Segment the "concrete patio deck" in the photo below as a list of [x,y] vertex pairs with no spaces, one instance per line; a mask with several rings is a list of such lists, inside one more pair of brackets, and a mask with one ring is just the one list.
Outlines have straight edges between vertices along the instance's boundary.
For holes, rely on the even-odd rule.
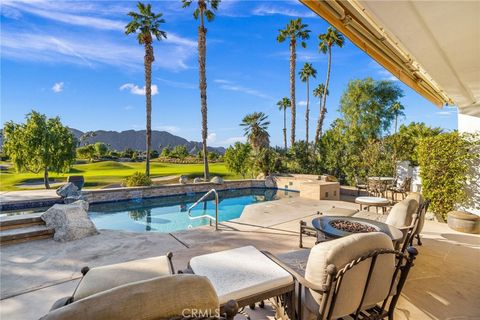
[[[356,204],[339,201],[318,201],[300,198],[292,198],[246,206],[241,218],[230,222],[222,223],[221,231],[215,232],[209,226],[167,234],[155,233],[137,233],[103,230],[99,235],[68,243],[59,243],[52,240],[44,240],[2,247],[1,251],[0,304],[0,319],[37,319],[46,313],[55,300],[72,293],[80,276],[80,268],[86,265],[97,266],[159,255],[172,251],[174,255],[173,260],[176,270],[185,268],[190,258],[200,254],[248,245],[279,254],[298,249],[298,227],[300,219],[310,220],[317,211],[334,206],[356,208]],[[480,292],[477,287],[480,276],[480,236],[463,234],[450,230],[446,224],[427,221],[423,233],[423,246],[418,247],[420,253],[402,294],[396,313],[396,319],[480,319]],[[255,320],[274,316],[269,308],[250,312]],[[305,240],[306,247],[313,245],[313,238]]]

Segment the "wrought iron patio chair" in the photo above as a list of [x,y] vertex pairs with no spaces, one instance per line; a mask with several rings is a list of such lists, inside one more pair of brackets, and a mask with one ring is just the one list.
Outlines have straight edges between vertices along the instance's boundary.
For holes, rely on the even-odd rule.
[[392,194],[392,201],[396,201],[397,196],[395,195],[400,194],[402,195],[402,200],[404,200],[406,198],[407,194],[410,190],[410,186],[412,181],[412,178],[410,177],[406,177],[403,181],[401,185],[399,186],[394,185],[394,186],[388,188],[389,192],[390,190]]
[[355,186],[357,189],[357,196],[359,196],[361,191],[362,190],[366,190],[364,191],[368,192],[368,184],[360,179],[357,175],[355,178]]
[[313,318],[322,319],[341,319],[345,317],[350,317],[354,319],[381,319],[386,318],[393,319],[394,311],[410,269],[418,252],[414,247],[407,248],[405,252],[394,250],[390,238],[383,233],[362,233],[318,244],[310,251],[304,272],[296,266],[289,265],[270,253],[266,253],[269,257],[294,275],[297,283],[295,318],[300,320]]

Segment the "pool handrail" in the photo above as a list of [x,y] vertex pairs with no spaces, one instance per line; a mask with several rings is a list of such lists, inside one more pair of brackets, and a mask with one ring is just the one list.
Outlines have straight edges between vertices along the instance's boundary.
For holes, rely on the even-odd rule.
[[[210,226],[213,219],[215,222],[215,230],[218,231],[218,210],[219,198],[218,193],[215,189],[211,189],[192,205],[189,207],[187,212],[190,220],[205,218],[209,218],[210,224]],[[212,216],[207,214],[202,215],[193,217],[191,214],[191,210],[208,197],[211,193],[215,193],[215,217]]]

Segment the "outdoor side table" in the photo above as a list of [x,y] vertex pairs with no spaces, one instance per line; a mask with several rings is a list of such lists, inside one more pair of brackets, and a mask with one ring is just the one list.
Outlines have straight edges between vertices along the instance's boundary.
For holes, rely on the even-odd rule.
[[366,206],[367,210],[371,206],[377,207],[376,208],[376,212],[378,215],[378,208],[381,207],[382,209],[382,213],[385,213],[385,207],[389,206],[390,205],[390,201],[388,199],[379,197],[357,197],[354,202],[360,205],[360,210],[363,210],[363,206]]
[[233,298],[238,303],[239,307],[243,307],[274,297],[284,295],[288,296],[289,302],[293,304],[294,294],[294,280],[293,276],[253,246],[246,246],[238,248],[194,257],[189,261],[189,266],[195,274],[206,276],[212,283],[217,293],[219,300],[221,306]]

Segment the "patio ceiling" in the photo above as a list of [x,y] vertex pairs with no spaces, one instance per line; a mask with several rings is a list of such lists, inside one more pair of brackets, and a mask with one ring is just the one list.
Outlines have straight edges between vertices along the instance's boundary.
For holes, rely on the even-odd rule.
[[448,105],[457,105],[462,113],[480,117],[480,1],[414,1],[408,0],[390,1],[334,0],[299,0],[339,30],[354,43],[400,80],[438,106]]

